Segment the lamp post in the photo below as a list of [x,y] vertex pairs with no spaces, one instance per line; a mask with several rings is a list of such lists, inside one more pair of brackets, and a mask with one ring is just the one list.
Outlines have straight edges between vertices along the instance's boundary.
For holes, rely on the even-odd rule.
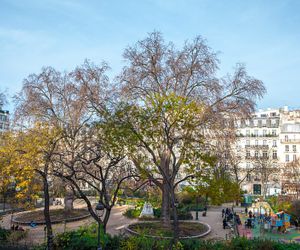
[[177,199],[175,199],[174,203],[175,209],[176,207],[176,210],[179,205],[179,203]]
[[96,212],[97,215],[99,219],[98,224],[98,245],[97,250],[102,250],[101,246],[100,235],[101,226],[100,223],[100,218],[103,216],[104,212],[104,207],[103,203],[99,200],[99,201],[96,206],[95,208]]
[[194,219],[199,220],[199,198],[197,195],[196,200],[196,218]]

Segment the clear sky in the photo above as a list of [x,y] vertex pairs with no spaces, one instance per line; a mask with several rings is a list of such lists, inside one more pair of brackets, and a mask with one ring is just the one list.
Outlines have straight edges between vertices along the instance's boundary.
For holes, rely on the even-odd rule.
[[117,73],[122,66],[122,53],[125,47],[145,37],[150,32],[155,30],[162,32],[166,40],[170,40],[179,46],[187,39],[192,39],[198,35],[202,35],[213,49],[220,52],[219,57],[221,61],[221,73],[231,72],[236,62],[241,62],[246,64],[249,74],[264,81],[268,92],[262,101],[258,102],[258,108],[277,107],[287,105],[294,108],[300,108],[300,1],[296,0],[93,0],[0,0],[0,90],[7,90],[10,95],[20,90],[24,78],[31,73],[38,73],[43,66],[52,66],[60,70],[69,70],[83,62],[86,57],[97,63],[106,60],[112,68],[111,75]]

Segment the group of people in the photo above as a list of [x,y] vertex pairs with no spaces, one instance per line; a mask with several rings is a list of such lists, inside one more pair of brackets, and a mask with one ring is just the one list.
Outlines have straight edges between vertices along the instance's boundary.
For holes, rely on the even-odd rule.
[[223,226],[223,229],[226,229],[226,227],[232,227],[230,222],[234,223],[234,222],[239,225],[241,224],[241,220],[239,216],[239,215],[235,214],[237,213],[235,212],[229,208],[225,208],[227,209],[222,209]]
[[245,222],[245,227],[250,228],[254,228],[256,217],[256,215],[250,210],[249,212],[247,207],[246,206],[245,211],[246,216],[248,213],[248,217],[246,221]]
[[263,224],[271,221],[271,216],[266,213],[264,214],[261,213],[258,217],[252,211],[248,211],[247,207],[246,209],[245,207],[245,213],[248,214],[248,217],[246,221],[245,222],[245,226],[249,228],[254,228],[255,226],[255,224],[256,220],[259,224]]
[[24,231],[24,229],[20,226],[18,224],[16,225],[13,224],[11,227],[11,230],[14,231]]

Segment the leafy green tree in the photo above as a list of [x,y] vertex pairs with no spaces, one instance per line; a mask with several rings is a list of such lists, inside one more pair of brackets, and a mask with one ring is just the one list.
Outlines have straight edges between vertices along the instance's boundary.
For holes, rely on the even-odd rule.
[[262,96],[265,91],[262,82],[248,75],[243,65],[237,65],[234,74],[220,79],[216,77],[218,66],[218,60],[215,53],[210,49],[202,38],[198,37],[191,42],[186,42],[181,50],[176,49],[172,43],[165,43],[160,33],[154,32],[134,46],[127,48],[124,53],[127,64],[119,78],[122,83],[122,99],[126,104],[115,115],[114,125],[123,127],[122,133],[127,136],[128,146],[131,150],[130,157],[143,175],[155,183],[162,190],[162,219],[165,224],[170,225],[170,211],[173,206],[174,220],[175,239],[177,232],[177,220],[175,204],[175,190],[181,182],[186,180],[194,174],[186,175],[185,170],[203,162],[202,155],[209,151],[210,145],[223,132],[226,127],[224,120],[230,120],[237,116],[249,114],[253,110],[256,99]]

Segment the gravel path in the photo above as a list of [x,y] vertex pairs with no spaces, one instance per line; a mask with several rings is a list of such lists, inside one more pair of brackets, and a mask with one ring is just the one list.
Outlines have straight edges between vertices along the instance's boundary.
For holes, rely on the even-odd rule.
[[[229,229],[223,229],[222,224],[222,218],[221,213],[222,207],[215,207],[207,210],[207,217],[203,217],[201,211],[199,214],[199,221],[204,222],[210,225],[212,230],[210,234],[204,237],[204,239],[208,239],[223,240],[230,237],[231,233]],[[109,222],[108,221],[107,232],[113,235],[119,234],[124,232],[124,227],[131,223],[135,222],[135,220],[128,219],[122,215],[127,208],[127,206],[117,206],[113,208]],[[34,228],[27,226],[22,227],[29,230],[28,237],[22,241],[24,243],[30,245],[44,242],[45,238],[44,226],[38,226]],[[53,227],[54,234],[60,233],[66,230],[73,230],[81,226],[88,225],[94,221],[91,217],[80,221],[70,222],[65,225],[63,224],[54,224]],[[7,214],[0,223],[1,227],[10,228],[10,224],[11,216]],[[81,207],[85,204],[78,203],[75,208]],[[195,212],[192,212],[194,219],[195,217]]]
[[[208,239],[223,240],[231,237],[231,230],[229,229],[223,229],[222,215],[221,210],[222,212],[222,208],[218,209],[214,209],[212,210],[208,209],[207,214],[204,218],[202,215],[202,212],[199,212],[199,222],[204,222],[210,225],[211,227],[211,233],[206,236],[202,239]],[[195,220],[196,216],[196,212],[192,212],[193,217]]]
[[[113,235],[118,234],[123,231],[123,228],[135,220],[129,220],[121,214],[127,209],[127,206],[115,206],[112,211],[110,219],[107,226],[107,232]],[[32,228],[29,226],[22,226],[25,230],[29,229],[28,236],[23,241],[24,244],[29,245],[43,243],[45,239],[45,234],[44,227],[43,225]],[[91,224],[94,220],[90,217],[81,221],[70,222],[65,225],[63,223],[59,224],[52,224],[54,234],[61,233],[65,231],[73,230],[82,226]],[[10,228],[11,215],[6,215],[0,223],[1,227]]]

